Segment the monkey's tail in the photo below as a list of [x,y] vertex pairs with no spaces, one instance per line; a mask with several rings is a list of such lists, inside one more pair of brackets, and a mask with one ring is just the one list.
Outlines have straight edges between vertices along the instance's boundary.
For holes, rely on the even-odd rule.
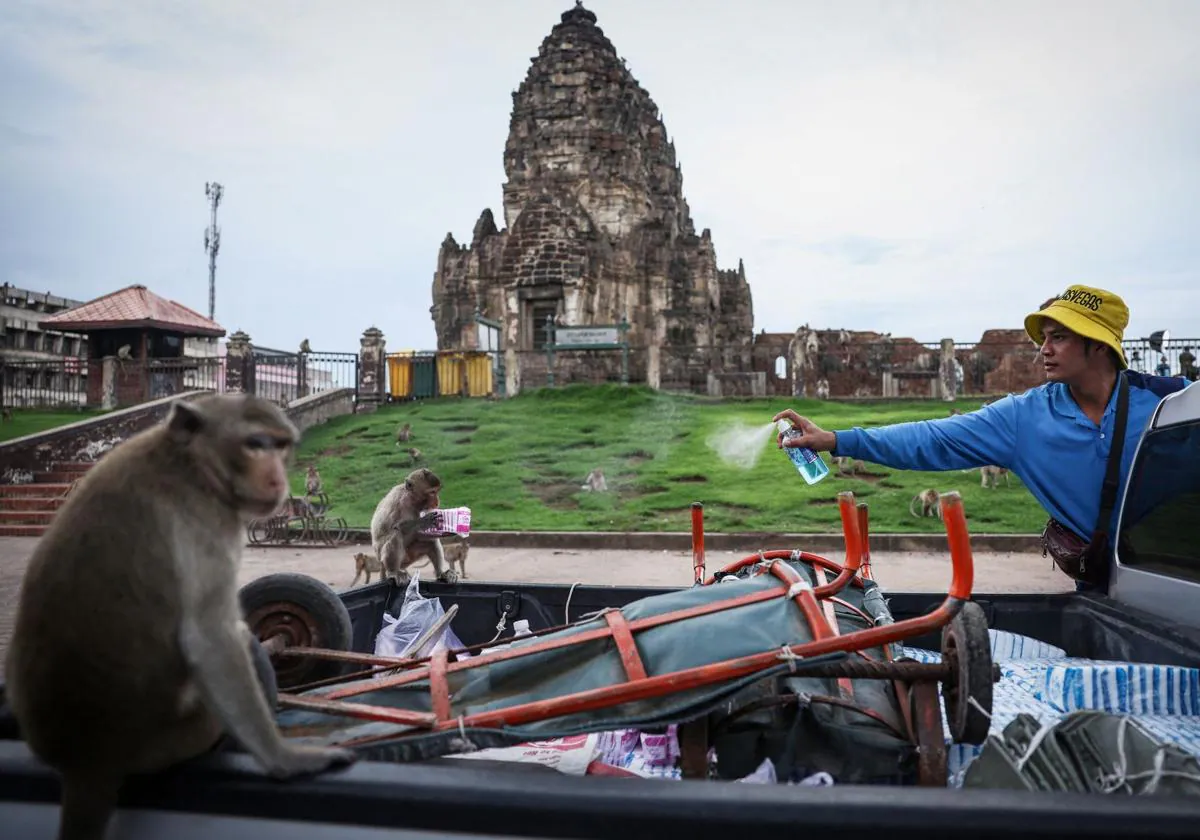
[[62,773],[62,802],[58,840],[104,840],[107,828],[117,807],[121,779],[108,775],[94,776],[90,774]]
[[920,518],[916,512],[914,506],[918,499],[920,495],[914,496],[910,502],[909,510],[911,515],[915,518]]

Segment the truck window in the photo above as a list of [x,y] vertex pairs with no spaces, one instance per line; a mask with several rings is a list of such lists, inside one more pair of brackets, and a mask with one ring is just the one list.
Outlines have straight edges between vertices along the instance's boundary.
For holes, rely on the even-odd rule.
[[1118,542],[1120,561],[1124,566],[1200,583],[1200,475],[1200,421],[1148,432],[1130,477]]

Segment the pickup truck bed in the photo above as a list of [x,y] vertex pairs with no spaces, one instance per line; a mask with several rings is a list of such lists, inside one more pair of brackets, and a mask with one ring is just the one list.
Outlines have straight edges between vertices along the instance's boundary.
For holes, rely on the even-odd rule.
[[[563,837],[623,840],[680,831],[690,838],[728,838],[747,829],[827,831],[837,838],[899,838],[1162,837],[1196,837],[1200,803],[1189,799],[843,785],[821,788],[700,781],[673,781],[571,777],[538,766],[447,759],[405,764],[363,762],[345,771],[284,784],[265,778],[246,755],[208,756],[186,767],[129,785],[114,837],[213,836],[218,828],[236,838],[398,837],[464,834],[482,837]],[[1200,633],[1166,626],[1155,618],[1096,594],[1070,592],[1059,595],[976,595],[992,627],[1034,637],[1061,647],[1073,656],[1200,667]],[[492,639],[500,612],[529,620],[532,630],[563,624],[567,604],[573,617],[667,591],[656,588],[475,583],[421,585],[422,594],[459,606],[453,629],[467,645]],[[18,837],[53,836],[59,786],[54,775],[35,761],[20,741],[0,740],[0,821]],[[376,583],[341,593],[354,625],[354,650],[371,652],[385,609],[396,612],[405,592],[391,583]],[[890,608],[897,620],[928,612],[945,597],[939,593],[889,593]],[[916,638],[907,643],[937,649],[937,638]]]

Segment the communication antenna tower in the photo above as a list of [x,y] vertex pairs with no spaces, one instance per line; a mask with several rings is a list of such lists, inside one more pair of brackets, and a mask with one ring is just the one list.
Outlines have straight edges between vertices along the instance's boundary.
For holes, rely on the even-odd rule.
[[216,182],[206,182],[205,192],[210,204],[210,223],[205,232],[205,249],[209,256],[209,307],[208,316],[211,321],[214,317],[215,311],[215,285],[216,259],[220,245],[220,229],[217,224],[217,210],[223,195],[223,186]]

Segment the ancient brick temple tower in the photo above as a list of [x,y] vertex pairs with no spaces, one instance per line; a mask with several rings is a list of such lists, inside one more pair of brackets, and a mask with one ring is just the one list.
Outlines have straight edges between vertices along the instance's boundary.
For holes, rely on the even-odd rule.
[[[514,98],[504,162],[507,180],[503,187],[504,229],[499,231],[490,209],[485,209],[475,225],[470,246],[461,246],[449,233],[441,245],[433,285],[433,312],[439,349],[475,348],[474,309],[502,323],[504,347],[533,351],[541,346],[547,313],[566,325],[616,324],[627,314],[632,347],[656,346],[682,354],[698,344],[740,351],[751,346],[753,327],[751,294],[740,259],[736,269],[718,270],[710,231],[697,234],[682,192],[682,174],[656,105],[627,69],[591,12],[577,2],[545,38]],[[723,364],[740,366],[736,351]]]

